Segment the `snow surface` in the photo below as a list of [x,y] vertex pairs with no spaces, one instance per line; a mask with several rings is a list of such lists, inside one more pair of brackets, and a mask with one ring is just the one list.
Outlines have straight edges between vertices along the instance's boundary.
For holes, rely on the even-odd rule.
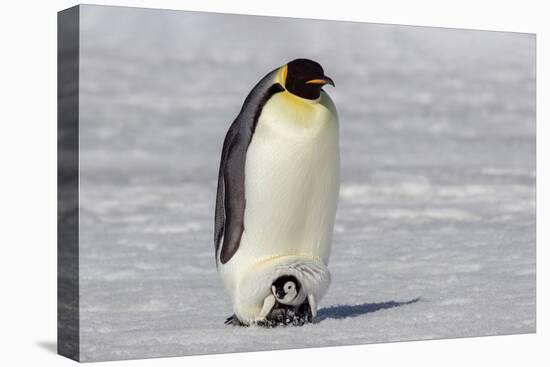
[[[83,6],[81,14],[80,177],[80,340],[82,361],[152,357],[535,332],[535,36],[525,34],[177,12],[170,11]],[[224,134],[252,86],[269,71],[296,57],[309,57],[322,63],[327,74],[335,80],[336,88],[328,89],[340,113],[341,129],[342,185],[331,260],[332,284],[320,307],[318,323],[299,328],[224,327],[223,322],[233,311],[217,275],[214,261],[213,218],[218,162]]]

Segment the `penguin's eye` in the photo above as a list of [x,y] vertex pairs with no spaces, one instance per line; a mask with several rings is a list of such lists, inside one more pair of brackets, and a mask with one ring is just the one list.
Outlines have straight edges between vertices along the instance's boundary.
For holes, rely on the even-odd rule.
[[285,286],[285,288],[287,291],[293,289],[293,283],[288,282]]

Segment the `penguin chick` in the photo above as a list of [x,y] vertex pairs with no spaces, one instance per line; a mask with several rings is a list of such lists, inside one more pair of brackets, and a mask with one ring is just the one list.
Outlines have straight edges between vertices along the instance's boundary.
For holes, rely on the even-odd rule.
[[[276,300],[280,303],[285,305],[298,306],[305,302],[306,294],[297,278],[291,275],[279,277],[273,284],[272,287],[272,292]],[[317,307],[314,295],[312,294],[307,294],[307,299],[313,319],[316,315],[317,311]]]
[[[255,321],[258,322],[264,321],[277,303],[277,302],[283,305],[292,306],[296,307],[304,303],[306,299],[306,295],[300,283],[296,277],[292,275],[283,275],[276,279],[271,286],[271,294],[266,297],[261,310]],[[308,295],[307,297],[312,316],[315,317],[316,313],[316,306],[313,295]]]

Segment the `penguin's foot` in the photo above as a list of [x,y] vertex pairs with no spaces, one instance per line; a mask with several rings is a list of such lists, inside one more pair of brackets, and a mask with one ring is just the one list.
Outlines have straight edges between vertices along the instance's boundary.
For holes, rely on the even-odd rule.
[[279,326],[302,326],[308,323],[312,323],[313,319],[311,309],[307,301],[298,306],[291,306],[279,304],[276,305],[265,319],[257,322],[257,325],[269,328],[273,328]]
[[225,320],[224,325],[241,326],[248,326],[240,321],[234,313],[233,315],[229,317]]

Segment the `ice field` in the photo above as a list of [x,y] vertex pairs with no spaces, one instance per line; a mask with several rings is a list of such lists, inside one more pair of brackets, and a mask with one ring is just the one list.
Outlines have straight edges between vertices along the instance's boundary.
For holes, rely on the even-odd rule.
[[[82,361],[169,356],[535,332],[535,36],[524,34],[179,12],[84,6],[81,13],[80,93],[80,340]],[[214,260],[213,219],[219,158],[224,135],[250,89],[268,72],[296,57],[307,57],[320,62],[337,87],[324,89],[332,96],[340,115],[342,177],[331,262],[332,284],[320,307],[317,323],[299,328],[224,327],[223,320],[232,314],[230,301],[217,274]]]

